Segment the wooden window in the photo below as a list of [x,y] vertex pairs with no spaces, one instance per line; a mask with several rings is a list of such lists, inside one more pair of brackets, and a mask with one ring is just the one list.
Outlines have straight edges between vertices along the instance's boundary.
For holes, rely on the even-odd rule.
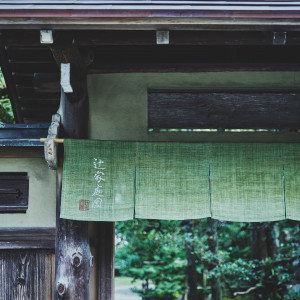
[[29,179],[26,173],[16,173],[18,172],[12,173],[13,172],[5,173],[1,172],[0,175],[0,213],[17,212],[26,212],[28,205],[29,183]]

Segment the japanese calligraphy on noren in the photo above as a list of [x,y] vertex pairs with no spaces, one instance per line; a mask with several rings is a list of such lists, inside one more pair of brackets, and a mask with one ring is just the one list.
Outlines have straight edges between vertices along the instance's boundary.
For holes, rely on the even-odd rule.
[[91,196],[97,198],[93,200],[92,204],[92,208],[101,208],[102,202],[104,198],[103,191],[102,187],[103,189],[102,183],[105,182],[105,174],[104,172],[105,168],[103,167],[104,161],[100,159],[94,158],[93,164],[95,171],[94,178],[97,183],[96,187],[95,187],[94,191]]

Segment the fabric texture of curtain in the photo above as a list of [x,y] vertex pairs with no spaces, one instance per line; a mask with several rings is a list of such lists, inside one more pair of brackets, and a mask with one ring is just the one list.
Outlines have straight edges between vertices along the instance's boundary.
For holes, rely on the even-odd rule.
[[285,144],[283,147],[284,178],[285,186],[285,192],[286,214],[286,218],[300,221],[300,161],[300,144]]
[[134,201],[135,155],[135,143],[123,142],[106,142],[87,140],[70,140],[64,141],[64,159],[61,209],[61,218],[72,219],[76,220],[117,221],[132,219],[134,215]]
[[135,218],[176,220],[204,218],[210,216],[209,179],[209,144],[171,143],[142,143],[137,143],[136,185],[135,210]]
[[255,222],[280,220],[285,218],[284,187],[282,161],[282,146],[279,144],[251,144],[235,143],[229,144],[212,144],[211,149],[210,172],[211,176],[210,180],[211,184],[211,213],[213,218],[222,220],[246,222]]
[[94,221],[118,221],[136,218],[180,220],[211,217],[222,220],[246,222],[257,222],[281,220],[286,218],[300,220],[300,150],[300,144],[258,143],[188,143],[166,142],[133,142],[111,141],[77,140],[66,139],[64,143],[64,161],[61,212],[61,218]]

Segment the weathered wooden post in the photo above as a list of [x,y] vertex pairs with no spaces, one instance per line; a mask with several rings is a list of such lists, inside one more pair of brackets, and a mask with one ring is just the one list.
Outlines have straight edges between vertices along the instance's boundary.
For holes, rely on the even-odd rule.
[[[92,264],[93,259],[90,250],[88,235],[88,222],[59,219],[61,199],[62,173],[62,149],[59,150],[59,159],[57,171],[57,211],[56,234],[56,269],[54,293],[54,299],[89,299],[89,283]],[[69,63],[71,68],[70,75],[70,82],[73,92],[67,93],[61,88],[61,96],[60,107],[58,112],[61,117],[61,137],[68,138],[87,138],[88,130],[88,114],[89,106],[86,76],[86,67],[77,47],[74,43],[72,35],[62,34],[57,34],[54,44],[50,48],[58,65]],[[61,82],[65,79],[61,77]]]
[[98,300],[114,300],[114,271],[115,237],[115,222],[98,222],[97,229],[99,236],[99,244],[97,254],[99,263],[98,264]]

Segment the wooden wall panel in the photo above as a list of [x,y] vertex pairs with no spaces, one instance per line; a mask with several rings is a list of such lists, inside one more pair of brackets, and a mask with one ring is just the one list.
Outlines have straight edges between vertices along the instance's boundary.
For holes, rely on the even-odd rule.
[[295,130],[300,128],[300,94],[295,92],[236,92],[231,92],[148,92],[148,128],[167,129],[173,128],[222,129],[290,129]]
[[0,300],[53,300],[54,272],[55,264],[54,255],[54,250],[34,250],[0,250]]

